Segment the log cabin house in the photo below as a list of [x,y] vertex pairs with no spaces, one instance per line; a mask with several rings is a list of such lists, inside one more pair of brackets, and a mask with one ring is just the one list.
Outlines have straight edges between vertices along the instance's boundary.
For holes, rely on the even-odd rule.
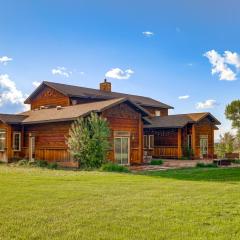
[[120,164],[141,164],[150,156],[157,158],[167,158],[180,159],[189,154],[190,148],[193,158],[213,157],[214,149],[214,131],[220,123],[211,113],[198,113],[174,115],[169,115],[168,112],[173,107],[148,97],[112,92],[110,82],[104,80],[100,85],[100,90],[44,81],[26,100],[25,103],[30,105],[30,110],[19,114],[0,114],[0,160],[6,162],[23,158],[45,160],[58,163],[67,166],[73,166],[75,165],[68,151],[66,143],[66,138],[72,122],[81,116],[88,116],[91,112],[95,112],[108,120],[111,133],[112,150],[109,153],[109,160],[114,161]]

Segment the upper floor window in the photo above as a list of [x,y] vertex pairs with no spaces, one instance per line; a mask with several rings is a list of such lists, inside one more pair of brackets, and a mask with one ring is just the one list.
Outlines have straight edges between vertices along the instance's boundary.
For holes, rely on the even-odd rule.
[[144,135],[144,148],[149,149],[155,148],[154,147],[154,135]]
[[160,110],[156,110],[155,112],[155,116],[160,116],[161,114]]
[[4,151],[6,146],[6,131],[4,129],[0,129],[0,151]]
[[19,132],[14,132],[13,135],[13,150],[16,151],[21,151],[21,133]]

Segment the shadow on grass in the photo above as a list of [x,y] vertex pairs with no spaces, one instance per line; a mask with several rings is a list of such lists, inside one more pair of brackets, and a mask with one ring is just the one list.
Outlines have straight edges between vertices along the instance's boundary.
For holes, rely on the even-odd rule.
[[162,171],[147,171],[139,173],[138,174],[152,177],[161,178],[165,178],[181,180],[198,181],[203,181],[224,182],[236,182],[240,181],[240,168],[189,168],[185,169],[172,170]]

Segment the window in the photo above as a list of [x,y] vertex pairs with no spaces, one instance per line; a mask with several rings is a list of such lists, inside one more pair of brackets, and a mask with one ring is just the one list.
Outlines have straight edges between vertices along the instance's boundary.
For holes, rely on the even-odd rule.
[[160,116],[160,113],[162,113],[158,110],[155,111],[155,116]]
[[187,136],[187,146],[190,150],[192,147],[192,137],[189,133]]
[[150,149],[154,148],[154,135],[144,135],[144,148],[146,149]]
[[0,151],[4,151],[6,146],[6,131],[4,130],[0,130]]
[[149,135],[149,148],[152,148],[150,149],[154,148],[154,135]]
[[16,151],[21,151],[21,133],[19,132],[14,132],[13,135],[13,150]]

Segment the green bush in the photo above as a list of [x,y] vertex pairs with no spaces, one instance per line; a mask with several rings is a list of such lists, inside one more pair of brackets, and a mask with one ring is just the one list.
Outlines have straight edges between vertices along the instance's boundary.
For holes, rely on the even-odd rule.
[[162,165],[163,164],[163,160],[159,159],[152,159],[150,163],[150,165]]
[[47,167],[50,169],[57,169],[58,168],[58,164],[55,162],[51,162],[53,163],[49,163]]
[[128,168],[122,165],[120,165],[113,163],[107,163],[103,165],[102,165],[101,169],[102,171],[111,172],[126,172],[124,173],[130,172]]
[[47,167],[48,166],[48,162],[44,160],[36,160],[36,166],[39,167]]
[[216,164],[212,163],[204,163],[198,162],[196,165],[196,167],[201,168],[215,168],[218,166]]
[[69,150],[75,161],[79,162],[79,167],[83,169],[90,169],[101,168],[102,164],[106,162],[107,154],[110,148],[110,141],[109,143],[110,131],[108,121],[100,116],[96,113],[92,113],[89,117],[81,117],[76,120],[72,125],[69,131],[69,138],[67,139],[67,143]]
[[230,161],[233,163],[238,164],[240,164],[240,159],[231,159]]
[[29,165],[29,161],[25,159],[21,159],[23,160],[19,160],[17,163],[17,166],[28,166]]

